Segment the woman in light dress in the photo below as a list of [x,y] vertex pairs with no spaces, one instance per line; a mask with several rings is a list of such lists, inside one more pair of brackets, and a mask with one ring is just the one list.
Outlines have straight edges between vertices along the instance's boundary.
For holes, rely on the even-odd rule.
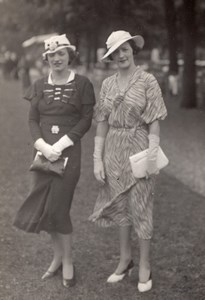
[[[106,280],[110,283],[118,282],[131,272],[134,266],[133,255],[131,249],[131,229],[133,228],[139,239],[140,256],[139,263],[139,273],[138,290],[142,292],[150,290],[152,286],[152,278],[150,260],[150,243],[153,233],[153,206],[156,175],[159,171],[156,164],[156,160],[159,143],[160,126],[159,121],[164,119],[167,113],[158,82],[152,74],[143,71],[141,67],[135,64],[135,56],[144,45],[144,39],[141,35],[131,36],[129,32],[121,30],[112,33],[107,40],[107,51],[102,60],[109,58],[115,62],[118,69],[116,73],[103,81],[99,99],[95,111],[95,119],[97,123],[94,154],[94,173],[97,180],[101,183],[93,214],[90,216],[90,220],[101,226],[107,227],[113,225],[119,225],[120,247],[120,259],[114,273]],[[135,178],[131,170],[129,156],[137,153],[148,148],[148,163],[147,176],[141,179]]]

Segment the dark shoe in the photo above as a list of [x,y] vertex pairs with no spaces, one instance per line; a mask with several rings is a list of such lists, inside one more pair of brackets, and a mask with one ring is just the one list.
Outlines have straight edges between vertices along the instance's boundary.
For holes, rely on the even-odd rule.
[[52,271],[47,270],[46,273],[40,278],[43,280],[51,278],[57,274],[60,269],[61,271],[62,267],[62,263],[56,270],[51,272]]
[[150,271],[150,275],[148,281],[143,283],[142,282],[138,282],[138,288],[139,292],[145,292],[151,290],[152,286],[152,275]]
[[121,274],[117,274],[115,273],[111,274],[107,280],[108,283],[113,283],[121,281],[126,275],[131,276],[132,271],[134,266],[134,264],[133,260],[131,260],[126,268]]
[[76,284],[75,271],[75,267],[73,267],[73,277],[70,279],[65,279],[64,277],[62,283],[65,288],[69,288],[74,286]]

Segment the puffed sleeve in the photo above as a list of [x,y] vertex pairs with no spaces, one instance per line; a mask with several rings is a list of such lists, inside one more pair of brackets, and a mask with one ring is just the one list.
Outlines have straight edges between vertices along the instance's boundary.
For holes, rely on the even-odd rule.
[[146,105],[141,117],[147,125],[148,124],[149,124],[156,120],[164,120],[167,115],[167,110],[163,99],[161,90],[159,85],[156,79],[152,74],[148,74],[148,75],[145,82],[146,86]]
[[24,93],[23,98],[29,101],[31,101],[36,102],[34,101],[38,99],[36,98],[42,97],[43,93],[44,85],[44,78],[42,78],[37,80],[31,85],[30,85]]
[[88,78],[85,78],[85,82],[83,90],[82,104],[87,105],[91,104],[93,106],[95,103],[95,95],[93,85]]
[[94,108],[94,118],[96,122],[100,122],[108,120],[108,119],[110,112],[106,104],[105,99],[107,94],[108,88],[107,79],[105,79],[102,84],[101,90],[100,91],[100,95],[99,99],[96,104]]

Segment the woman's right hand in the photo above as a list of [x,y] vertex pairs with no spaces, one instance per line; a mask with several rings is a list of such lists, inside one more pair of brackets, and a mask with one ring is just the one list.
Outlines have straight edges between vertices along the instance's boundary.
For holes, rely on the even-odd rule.
[[56,149],[54,149],[54,147],[47,143],[41,138],[40,138],[34,143],[34,147],[44,155],[49,161],[53,162],[57,160],[60,156],[61,155],[61,151]]
[[97,180],[98,181],[103,184],[105,183],[105,176],[104,167],[103,163],[101,159],[94,159],[94,173],[95,177]]
[[58,151],[54,149],[51,145],[47,144],[45,144],[43,148],[44,149],[41,149],[42,154],[50,161],[53,162],[57,160],[57,158],[58,160],[61,154],[61,151]]

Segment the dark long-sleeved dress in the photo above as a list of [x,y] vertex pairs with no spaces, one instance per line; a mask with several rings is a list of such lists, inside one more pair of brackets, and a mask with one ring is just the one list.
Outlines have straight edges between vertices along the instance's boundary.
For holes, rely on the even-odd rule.
[[25,231],[39,233],[40,231],[57,232],[64,234],[68,234],[72,232],[72,225],[70,215],[70,210],[75,188],[80,176],[81,154],[81,139],[91,126],[93,111],[93,107],[95,103],[95,97],[93,87],[90,81],[85,77],[77,74],[73,74],[73,78],[64,85],[54,85],[49,82],[48,78],[38,80],[28,91],[26,97],[31,103],[29,118],[29,123],[30,129],[34,142],[41,137],[49,144],[53,144],[66,134],[74,142],[74,146],[69,147],[64,150],[62,155],[69,158],[63,178],[57,175],[46,174],[38,171],[33,172],[33,180],[31,190],[27,198],[17,213],[14,223],[15,226]]

